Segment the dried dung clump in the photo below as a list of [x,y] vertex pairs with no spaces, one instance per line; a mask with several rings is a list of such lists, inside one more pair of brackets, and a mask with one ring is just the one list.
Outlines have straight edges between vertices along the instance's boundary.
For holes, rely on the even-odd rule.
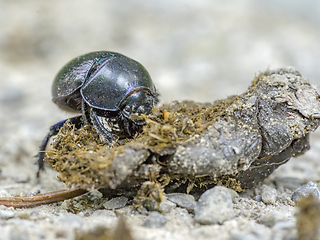
[[53,142],[53,151],[48,153],[46,159],[59,174],[59,178],[70,187],[79,187],[87,189],[96,189],[105,188],[111,191],[115,189],[119,192],[138,190],[144,182],[148,181],[160,183],[166,192],[181,191],[189,192],[193,190],[218,184],[240,191],[244,188],[250,188],[261,182],[268,176],[280,165],[288,161],[291,157],[299,155],[309,149],[308,137],[310,132],[315,131],[320,123],[320,90],[292,68],[286,68],[265,72],[256,77],[246,92],[237,96],[232,96],[224,100],[219,100],[212,103],[197,103],[192,101],[172,102],[164,104],[156,108],[149,116],[132,116],[138,118],[143,117],[146,123],[141,132],[131,139],[120,139],[112,146],[103,144],[92,126],[85,126],[78,130],[68,122],[63,128]]

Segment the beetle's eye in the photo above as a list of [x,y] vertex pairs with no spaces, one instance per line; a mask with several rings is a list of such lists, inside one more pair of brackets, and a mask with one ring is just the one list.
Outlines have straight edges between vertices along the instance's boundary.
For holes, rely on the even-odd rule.
[[131,106],[129,105],[127,105],[123,108],[122,112],[124,116],[128,118],[131,114],[132,112]]
[[128,104],[124,109],[124,111],[129,113],[131,109],[131,108]]
[[141,114],[142,112],[143,114],[145,110],[144,106],[141,105],[138,109],[137,112]]

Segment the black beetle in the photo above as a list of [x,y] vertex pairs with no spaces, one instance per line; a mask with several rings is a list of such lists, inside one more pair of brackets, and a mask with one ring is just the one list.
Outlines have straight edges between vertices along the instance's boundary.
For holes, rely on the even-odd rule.
[[[144,124],[143,120],[129,118],[132,113],[143,114],[149,114],[158,100],[158,95],[154,84],[148,72],[141,64],[136,61],[116,52],[99,51],[82,55],[72,60],[62,68],[55,78],[52,87],[52,99],[60,108],[64,110],[82,113],[82,115],[69,119],[78,129],[83,125],[92,124],[105,142],[111,144],[118,138],[128,137],[132,136],[141,129]],[[37,176],[44,168],[43,160],[45,155],[45,150],[50,137],[57,134],[59,130],[67,120],[63,120],[52,126],[49,132],[40,146],[40,151],[38,155],[38,162],[39,170]],[[106,124],[101,123],[104,118]]]

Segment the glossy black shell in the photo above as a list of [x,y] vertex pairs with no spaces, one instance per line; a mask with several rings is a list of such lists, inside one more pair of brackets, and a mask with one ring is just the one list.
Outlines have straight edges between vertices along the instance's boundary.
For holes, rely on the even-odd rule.
[[52,87],[52,93],[53,101],[61,108],[65,110],[72,111],[81,112],[81,106],[82,98],[92,108],[110,111],[115,111],[120,110],[121,105],[131,93],[139,91],[144,91],[153,96],[157,95],[155,87],[149,74],[145,68],[140,63],[121,54],[114,52],[100,51],[82,55],[72,60],[62,68],[55,78]]

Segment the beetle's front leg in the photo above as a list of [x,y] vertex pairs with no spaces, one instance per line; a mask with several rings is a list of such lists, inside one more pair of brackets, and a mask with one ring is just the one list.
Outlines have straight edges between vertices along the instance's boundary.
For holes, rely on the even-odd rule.
[[39,178],[41,169],[42,170],[44,170],[44,163],[45,151],[48,143],[51,137],[58,134],[59,130],[62,128],[66,121],[70,120],[70,123],[74,124],[76,128],[80,128],[82,124],[82,116],[78,116],[72,118],[60,121],[57,123],[51,126],[49,132],[43,140],[39,148],[39,152],[37,156],[38,170],[37,174],[37,178]]
[[107,130],[101,123],[95,111],[91,108],[90,109],[90,119],[93,125],[98,133],[102,138],[102,139],[104,142],[108,142],[111,145],[116,139],[112,133],[112,132]]
[[90,123],[90,116],[89,112],[90,112],[89,110],[90,108],[86,102],[85,102],[83,98],[81,104],[82,120],[84,125],[89,125]]
[[128,135],[128,136],[132,136],[133,134],[131,130],[132,127],[129,120],[125,118],[124,118],[123,122],[123,126],[125,130]]

